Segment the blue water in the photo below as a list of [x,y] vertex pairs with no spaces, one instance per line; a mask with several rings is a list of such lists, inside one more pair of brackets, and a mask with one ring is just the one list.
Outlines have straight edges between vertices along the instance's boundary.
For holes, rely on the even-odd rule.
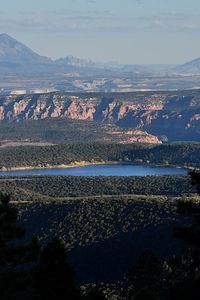
[[174,175],[183,174],[181,175],[187,174],[187,170],[173,167],[159,167],[139,165],[127,164],[115,164],[111,165],[94,165],[78,167],[73,167],[65,169],[62,168],[46,169],[20,170],[21,171],[1,171],[0,176],[21,176],[42,175],[54,175],[86,176],[139,176],[162,175]]

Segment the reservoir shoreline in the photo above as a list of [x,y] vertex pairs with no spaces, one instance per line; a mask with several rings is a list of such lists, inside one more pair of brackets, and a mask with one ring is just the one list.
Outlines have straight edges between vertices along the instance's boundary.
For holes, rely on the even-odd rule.
[[33,170],[58,169],[62,169],[77,168],[86,166],[105,165],[130,165],[156,167],[170,168],[171,167],[179,169],[185,169],[189,171],[196,170],[200,170],[200,168],[196,168],[192,166],[179,165],[169,164],[162,164],[148,163],[142,162],[144,163],[136,162],[132,162],[126,161],[128,162],[122,161],[96,161],[92,162],[84,161],[77,162],[78,161],[68,164],[49,165],[49,164],[43,166],[37,165],[39,166],[26,166],[8,167],[4,167],[0,168],[0,172],[19,171]]
[[118,162],[92,162],[80,161],[82,162],[77,162],[67,165],[64,164],[51,166],[51,165],[40,166],[34,167],[34,166],[6,168],[0,170],[0,177],[15,176],[35,176],[40,175],[46,176],[50,175],[61,176],[123,176],[140,176],[163,175],[187,175],[188,169],[181,167],[177,166],[163,165],[165,166],[140,163]]

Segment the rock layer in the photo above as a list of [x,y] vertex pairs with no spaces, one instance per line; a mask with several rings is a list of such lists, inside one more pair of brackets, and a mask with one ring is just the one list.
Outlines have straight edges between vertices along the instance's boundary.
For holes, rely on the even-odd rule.
[[46,119],[47,118],[66,118],[74,120],[90,120],[117,124],[118,126],[135,130],[145,131],[156,136],[163,136],[171,141],[174,140],[195,140],[200,141],[200,94],[192,92],[188,95],[189,91],[186,94],[177,92],[177,94],[159,93],[143,93],[142,95],[138,93],[124,94],[108,97],[101,96],[97,94],[91,95],[74,95],[62,93],[57,93],[33,95],[22,95],[18,96],[12,95],[4,97],[0,97],[0,120],[4,122]]

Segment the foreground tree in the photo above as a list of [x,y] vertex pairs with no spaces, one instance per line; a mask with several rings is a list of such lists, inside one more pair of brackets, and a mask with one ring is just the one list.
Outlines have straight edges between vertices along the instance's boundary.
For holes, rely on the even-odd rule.
[[87,292],[86,295],[82,296],[82,300],[105,300],[107,299],[101,291],[97,288],[93,288]]
[[192,183],[195,187],[196,186],[197,191],[200,196],[200,172],[194,171],[193,171],[189,173],[191,177]]
[[30,271],[30,265],[34,264],[37,259],[39,252],[39,247],[36,239],[34,238],[31,243],[25,244],[20,243],[20,238],[22,238],[24,234],[24,230],[17,225],[17,218],[18,214],[17,209],[10,205],[10,200],[11,200],[9,195],[0,194],[0,296],[2,300],[33,299],[34,297],[34,293],[32,287],[32,279]]
[[157,256],[150,250],[146,250],[143,255],[139,257],[134,266],[131,267],[129,271],[129,281],[132,287],[129,296],[130,299],[139,300],[152,300],[161,299],[162,291],[163,288],[162,283],[162,276],[163,270],[161,262]]
[[74,300],[78,299],[78,293],[74,283],[73,272],[66,259],[66,251],[62,243],[57,238],[51,242],[41,252],[37,239],[33,237],[31,242],[26,244],[20,240],[24,235],[25,231],[17,225],[18,210],[9,204],[11,199],[9,195],[0,194],[0,299],[5,300],[29,300],[33,299],[40,300],[53,300],[57,299],[62,300],[66,299]]
[[41,254],[38,268],[35,270],[34,275],[35,287],[42,300],[48,299],[49,300],[67,300],[67,299],[71,300],[78,299],[78,293],[74,281],[73,273],[72,269],[68,263],[66,257],[66,251],[63,244],[61,243],[59,239],[55,239],[46,246]]

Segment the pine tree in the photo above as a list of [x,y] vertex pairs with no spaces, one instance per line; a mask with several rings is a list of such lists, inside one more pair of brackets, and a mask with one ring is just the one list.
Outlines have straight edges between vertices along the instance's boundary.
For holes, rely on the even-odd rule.
[[37,241],[37,239],[33,238],[32,242],[28,244],[24,244],[20,243],[20,238],[22,238],[25,232],[22,228],[17,225],[17,219],[18,213],[17,209],[10,205],[10,195],[0,194],[0,296],[2,300],[33,299],[34,297],[34,293],[32,289],[32,282],[29,265],[33,263],[37,258],[39,251],[39,247]]
[[45,247],[40,257],[39,266],[35,271],[34,275],[35,281],[35,286],[42,300],[48,299],[49,300],[67,300],[67,299],[71,300],[78,299],[78,294],[75,286],[72,268],[70,266],[67,261],[66,255],[66,251],[63,244],[60,240],[56,238]]

